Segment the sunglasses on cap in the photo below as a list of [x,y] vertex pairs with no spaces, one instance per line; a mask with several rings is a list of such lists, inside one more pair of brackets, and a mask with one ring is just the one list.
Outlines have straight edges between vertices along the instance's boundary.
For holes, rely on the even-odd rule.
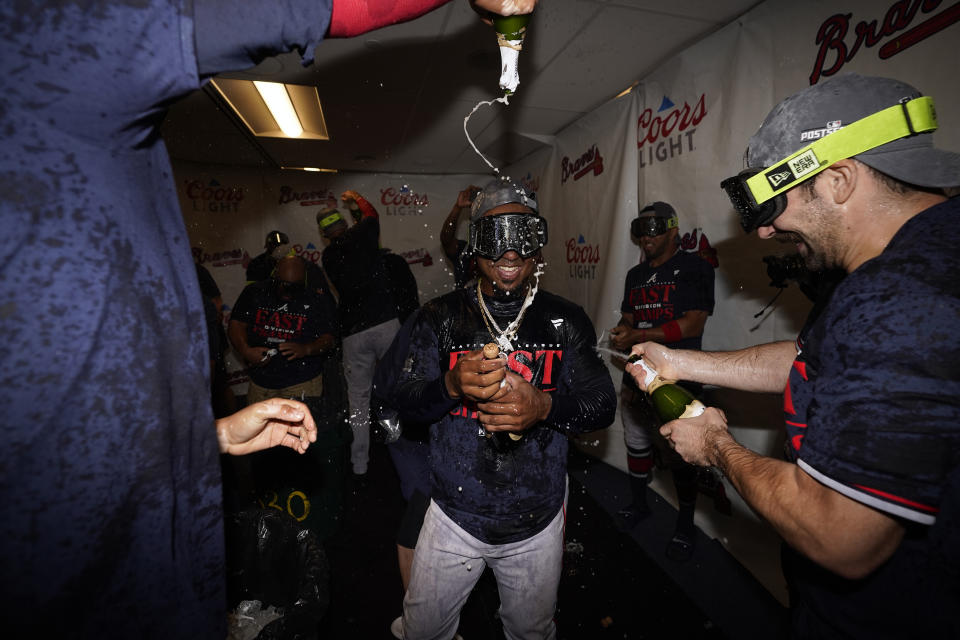
[[841,128],[817,140],[764,169],[748,169],[722,181],[720,186],[727,194],[740,219],[741,227],[748,233],[760,227],[771,224],[786,208],[786,191],[811,178],[838,161],[849,158],[901,138],[936,130],[938,126],[932,98],[923,96],[904,100],[897,104],[865,117]]
[[482,217],[471,224],[469,246],[472,253],[485,258],[496,260],[509,250],[515,251],[524,258],[532,256],[547,244],[547,224],[545,219],[535,215],[523,213],[507,213]]
[[635,237],[639,238],[645,236],[655,237],[664,234],[669,230],[678,226],[678,219],[674,216],[667,218],[651,216],[645,217],[638,217],[631,222],[631,234]]

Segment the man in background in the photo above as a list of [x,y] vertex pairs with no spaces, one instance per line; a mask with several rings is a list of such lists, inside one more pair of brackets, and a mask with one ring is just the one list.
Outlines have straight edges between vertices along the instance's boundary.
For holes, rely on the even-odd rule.
[[[712,266],[698,255],[680,250],[678,216],[671,205],[657,201],[643,208],[631,224],[631,233],[643,250],[643,261],[629,270],[626,276],[619,324],[609,331],[611,344],[617,350],[627,351],[633,344],[649,340],[685,349],[700,349],[705,322],[714,309],[714,271]],[[620,411],[623,425],[631,487],[632,503],[619,514],[627,527],[632,527],[650,514],[646,496],[654,463],[654,446],[662,463],[670,469],[678,501],[678,514],[674,533],[666,549],[666,557],[681,562],[689,560],[693,553],[695,537],[694,514],[697,496],[697,469],[686,463],[669,448],[658,432],[660,421],[647,395],[640,391],[629,374],[625,372],[622,386]],[[702,386],[684,384],[695,395],[701,394]]]
[[305,262],[294,255],[279,260],[274,276],[266,280],[252,283],[245,287],[232,310],[228,331],[232,346],[249,366],[250,384],[247,396],[248,404],[273,397],[296,397],[307,403],[315,414],[321,413],[319,405],[323,394],[323,372],[325,360],[335,345],[336,314],[326,299],[305,286]]
[[362,477],[367,473],[370,442],[370,405],[371,387],[376,363],[385,353],[399,328],[398,311],[381,257],[379,216],[375,208],[357,192],[348,189],[340,197],[350,210],[355,212],[353,225],[349,226],[338,210],[329,207],[317,213],[317,220],[321,235],[329,242],[322,254],[323,266],[339,296],[338,312],[343,349],[343,363],[350,412],[349,419],[353,435],[351,446],[351,461],[353,473]]
[[264,252],[258,255],[251,260],[246,269],[246,279],[247,283],[260,281],[270,278],[279,260],[289,252],[290,244],[287,234],[277,230],[272,230],[265,236]]
[[466,250],[467,242],[457,238],[457,227],[460,217],[465,211],[469,211],[473,199],[481,188],[471,185],[465,189],[459,192],[455,204],[442,224],[440,236],[443,251],[453,268],[455,283],[455,288],[463,288],[476,277],[476,264],[473,257]]

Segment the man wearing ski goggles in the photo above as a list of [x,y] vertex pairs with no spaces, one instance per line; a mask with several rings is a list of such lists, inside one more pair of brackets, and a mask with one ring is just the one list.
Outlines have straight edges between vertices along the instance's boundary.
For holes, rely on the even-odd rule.
[[[661,215],[657,205],[661,205],[664,203],[654,203],[640,211],[639,217],[634,219],[631,223],[631,233],[635,238],[650,237],[656,237],[665,233],[670,229],[678,227],[678,218],[670,208],[671,215]],[[652,212],[655,215],[644,215]]]
[[[477,194],[471,205],[471,224],[468,250],[477,256],[496,261],[508,251],[513,250],[523,258],[528,258],[539,252],[547,243],[547,221],[538,215],[538,205],[535,198],[521,187],[508,183],[495,182]],[[513,212],[499,212],[492,216],[487,213],[506,204],[513,204],[517,211]]]
[[[903,97],[899,102],[847,125],[838,120],[826,122],[824,127],[802,131],[801,139],[817,136],[815,141],[764,168],[748,168],[720,183],[726,192],[739,216],[742,228],[748,233],[760,227],[769,225],[787,208],[787,191],[822,172],[837,161],[855,156],[869,166],[873,166],[867,157],[868,152],[880,146],[923,133],[932,132],[938,127],[932,98],[925,96]],[[909,183],[926,186],[925,182],[937,178],[911,172]],[[881,159],[878,169],[896,177],[897,173],[886,171],[886,161]],[[754,164],[753,159],[747,158],[748,165]]]
[[[731,351],[693,352],[647,342],[632,348],[665,378],[720,385],[743,391],[783,393],[785,456],[765,456],[744,446],[731,434],[724,413],[710,406],[697,418],[669,422],[659,429],[688,463],[720,468],[751,509],[784,538],[783,573],[791,587],[792,637],[958,637],[956,549],[960,520],[960,434],[957,405],[960,388],[960,279],[960,197],[948,197],[960,184],[960,154],[934,148],[932,132],[938,127],[932,99],[896,79],[844,74],[806,88],[776,105],[749,141],[744,172],[722,182],[746,231],[795,245],[809,270],[838,269],[846,273],[796,337]],[[626,368],[643,386],[642,372],[632,363]]]
[[506,213],[481,218],[471,225],[470,236],[470,247],[477,256],[496,260],[509,250],[516,251],[522,258],[528,258],[540,251],[547,241],[547,224],[545,219],[536,215],[525,213]]

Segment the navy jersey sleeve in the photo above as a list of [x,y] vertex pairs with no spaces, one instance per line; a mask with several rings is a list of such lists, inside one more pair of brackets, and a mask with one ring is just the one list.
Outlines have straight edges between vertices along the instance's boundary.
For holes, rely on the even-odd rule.
[[315,48],[322,41],[329,26],[332,0],[285,0],[277,2],[239,2],[235,0],[198,0],[194,5],[195,41],[198,69],[200,76],[209,76],[221,71],[239,70],[251,67],[272,55],[297,50],[304,56],[304,63],[311,62]]
[[583,433],[607,427],[614,421],[617,404],[617,397],[609,371],[603,359],[594,347],[597,341],[595,330],[588,316],[579,306],[571,305],[573,309],[566,314],[565,329],[567,335],[561,373],[556,392],[552,394],[552,407],[546,419],[547,423],[567,433]]
[[438,336],[429,305],[414,312],[401,328],[386,355],[378,366],[375,375],[375,393],[385,405],[395,408],[404,420],[421,423],[435,423],[461,402],[449,396],[444,381],[445,371],[441,370],[438,355]]
[[807,343],[819,356],[808,363],[803,375],[813,384],[797,463],[823,483],[853,499],[893,515],[928,524],[935,520],[944,480],[960,451],[960,429],[956,426],[960,408],[960,348],[954,336],[960,317],[959,301],[938,294],[919,281],[899,282],[899,294],[891,297],[889,287],[870,288],[852,274],[841,284],[823,317],[813,326]]

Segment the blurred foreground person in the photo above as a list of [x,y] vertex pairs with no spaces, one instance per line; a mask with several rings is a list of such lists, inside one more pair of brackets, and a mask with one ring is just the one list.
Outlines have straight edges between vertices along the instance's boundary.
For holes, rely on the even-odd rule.
[[[250,68],[270,54],[298,49],[311,55],[323,37],[353,35],[420,15],[442,2],[378,3],[364,13],[364,3],[294,0],[286,3],[196,2],[77,3],[52,1],[0,4],[0,59],[3,63],[0,109],[3,114],[0,213],[4,226],[18,231],[0,238],[0,328],[5,336],[0,404],[4,411],[4,451],[0,474],[0,563],[6,634],[17,637],[222,638],[227,633],[220,453],[210,404],[208,351],[202,300],[168,157],[158,133],[168,106],[218,72]],[[479,1],[475,4],[501,12],[530,11],[532,4]],[[225,419],[226,451],[243,448]],[[267,443],[280,435],[270,428]]]

